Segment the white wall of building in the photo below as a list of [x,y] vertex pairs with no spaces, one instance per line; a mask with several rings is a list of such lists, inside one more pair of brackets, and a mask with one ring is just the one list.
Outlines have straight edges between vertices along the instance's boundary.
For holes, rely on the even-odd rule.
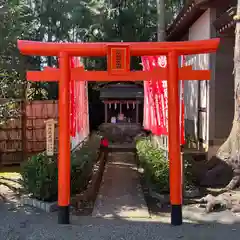
[[[185,81],[184,88],[185,113],[185,117],[186,123],[185,122],[186,134],[190,135],[196,139],[199,137],[207,141],[208,141],[208,109],[206,113],[198,113],[198,109],[199,107],[203,108],[207,108],[209,104],[207,104],[208,100],[208,90],[209,86],[207,81],[200,81],[200,89],[199,88],[199,81]],[[202,40],[211,38],[210,17],[210,8],[189,28],[189,40]],[[192,65],[194,70],[202,70],[209,69],[210,63],[210,59],[209,54],[201,54],[197,55],[187,56],[187,65]],[[198,133],[198,118],[200,118],[200,124],[199,135]],[[200,102],[199,99],[199,90],[200,90]]]

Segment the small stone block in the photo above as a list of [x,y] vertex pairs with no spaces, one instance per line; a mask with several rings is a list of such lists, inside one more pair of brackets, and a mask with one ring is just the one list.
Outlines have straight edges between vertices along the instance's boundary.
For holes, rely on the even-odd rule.
[[36,200],[34,198],[32,201],[32,205],[35,207],[37,207],[36,204]]
[[46,203],[42,202],[41,203],[40,209],[45,210],[45,204]]
[[41,202],[39,201],[37,201],[37,208],[41,208]]
[[46,212],[50,212],[50,208],[48,204],[45,203],[45,210]]
[[52,202],[54,203],[50,203],[49,207],[49,211],[52,212],[59,210],[58,209],[58,207],[57,202]]
[[21,200],[21,204],[23,205],[27,205],[35,207],[42,210],[46,212],[52,212],[57,211],[58,207],[57,202],[50,202],[52,203],[36,200],[38,199],[34,199],[27,197],[22,197]]

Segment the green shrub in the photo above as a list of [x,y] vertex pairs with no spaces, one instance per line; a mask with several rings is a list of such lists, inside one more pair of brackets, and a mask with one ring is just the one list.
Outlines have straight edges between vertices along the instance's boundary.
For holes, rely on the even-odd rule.
[[194,175],[192,171],[193,171],[193,159],[192,157],[187,155],[188,156],[184,155],[184,177],[185,183],[184,181],[185,186],[185,190],[191,189],[193,187],[197,185],[197,179],[195,175]]
[[156,191],[160,189],[161,192],[168,192],[169,190],[169,167],[168,162],[165,157],[163,151],[154,147],[151,142],[149,138],[144,138],[137,141],[137,154],[138,154],[141,167],[143,167],[145,180],[156,187]]
[[[149,138],[143,138],[137,141],[137,153],[139,158],[140,164],[140,165],[144,170],[144,176],[146,181],[154,187],[156,191],[161,192],[169,192],[169,162],[164,155],[164,151],[160,149],[154,147],[152,143]],[[191,164],[188,160],[185,163],[184,169],[185,168],[184,172],[185,176],[184,179],[186,188],[188,188],[192,186],[192,176],[190,171],[188,170],[191,168]]]
[[98,136],[94,136],[92,140],[83,145],[82,148],[74,152],[71,157],[71,191],[72,195],[81,192],[85,187],[87,185],[92,173],[92,171],[96,158],[97,160],[99,146],[100,144],[100,139]]
[[[58,179],[57,156],[51,157],[46,156],[45,152],[37,154],[31,157],[25,162],[23,164],[21,168],[21,173],[23,181],[23,186],[26,192],[36,198],[40,200],[49,201],[56,201],[58,193]],[[81,192],[85,188],[88,183],[92,173],[92,169],[94,164],[97,157],[100,140],[98,136],[93,136],[78,150],[71,154],[71,195]]]
[[40,153],[31,157],[23,164],[21,168],[21,172],[23,183],[24,190],[28,193],[32,194],[36,198],[40,200],[53,201],[57,198],[57,170],[56,157],[48,158],[45,153]]

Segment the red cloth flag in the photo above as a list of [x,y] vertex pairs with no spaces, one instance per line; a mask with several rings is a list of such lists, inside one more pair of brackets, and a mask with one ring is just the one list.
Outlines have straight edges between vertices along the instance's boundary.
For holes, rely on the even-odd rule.
[[[180,95],[181,101],[181,144],[184,145],[185,143],[185,125],[184,127],[185,118],[184,109],[185,111],[184,100],[184,80],[181,80],[181,84],[180,88],[181,88],[180,94],[182,95]],[[181,56],[181,66],[184,66],[186,63],[186,56]]]
[[[143,124],[145,129],[151,130],[153,134],[158,135],[168,135],[168,103],[167,84],[167,80],[159,79],[150,79],[144,82],[144,122]],[[166,56],[146,56],[142,58],[143,70],[148,71],[158,66],[163,68],[167,67],[167,60]],[[184,131],[184,104],[183,91],[184,85],[182,80],[180,83],[180,105],[181,113],[179,117],[180,119],[180,128],[181,144],[185,144]],[[185,57],[181,57],[181,65],[185,65]]]
[[[155,115],[154,102],[152,88],[152,84],[151,80],[144,82],[144,122],[143,124],[144,128],[153,132],[155,128],[154,129],[155,121]],[[142,57],[143,65],[145,71],[149,71],[150,69],[149,59],[146,57]]]
[[[70,128],[71,136],[74,137],[76,136],[76,114],[75,97],[75,82],[76,81],[72,80],[70,82]],[[74,68],[75,66],[74,58],[72,57],[70,61],[71,68]]]
[[[87,84],[88,83],[84,81],[84,78],[83,81],[76,81],[71,79],[69,85],[70,83],[70,117],[69,115],[70,121],[70,132],[71,136],[74,140],[73,139],[75,145],[76,144],[81,141],[89,134],[88,105]],[[79,57],[71,57],[70,60],[69,65],[70,63],[70,68],[74,68],[78,67],[82,65]]]

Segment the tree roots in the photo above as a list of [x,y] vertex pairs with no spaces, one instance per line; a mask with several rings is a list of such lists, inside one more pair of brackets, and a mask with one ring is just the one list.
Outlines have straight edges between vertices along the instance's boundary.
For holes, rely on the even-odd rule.
[[0,197],[3,202],[6,202],[6,199],[4,195],[0,193]]
[[229,183],[225,188],[227,191],[232,190],[233,190],[239,185],[240,181],[240,175],[235,175]]
[[240,212],[240,202],[239,195],[229,192],[222,192],[224,193],[220,193],[218,196],[214,196],[211,194],[209,194],[201,199],[200,198],[201,207],[205,207],[205,212],[208,213],[215,211],[226,210],[230,210],[235,213],[238,212]]
[[[21,188],[19,187],[13,186],[17,184],[20,186],[21,186],[21,181],[19,180],[12,179],[10,178],[0,177],[0,186],[2,185],[8,188],[9,189],[17,196],[18,196],[20,192],[21,194]],[[1,193],[0,194],[0,200],[4,201],[5,202],[7,201],[6,197]]]

